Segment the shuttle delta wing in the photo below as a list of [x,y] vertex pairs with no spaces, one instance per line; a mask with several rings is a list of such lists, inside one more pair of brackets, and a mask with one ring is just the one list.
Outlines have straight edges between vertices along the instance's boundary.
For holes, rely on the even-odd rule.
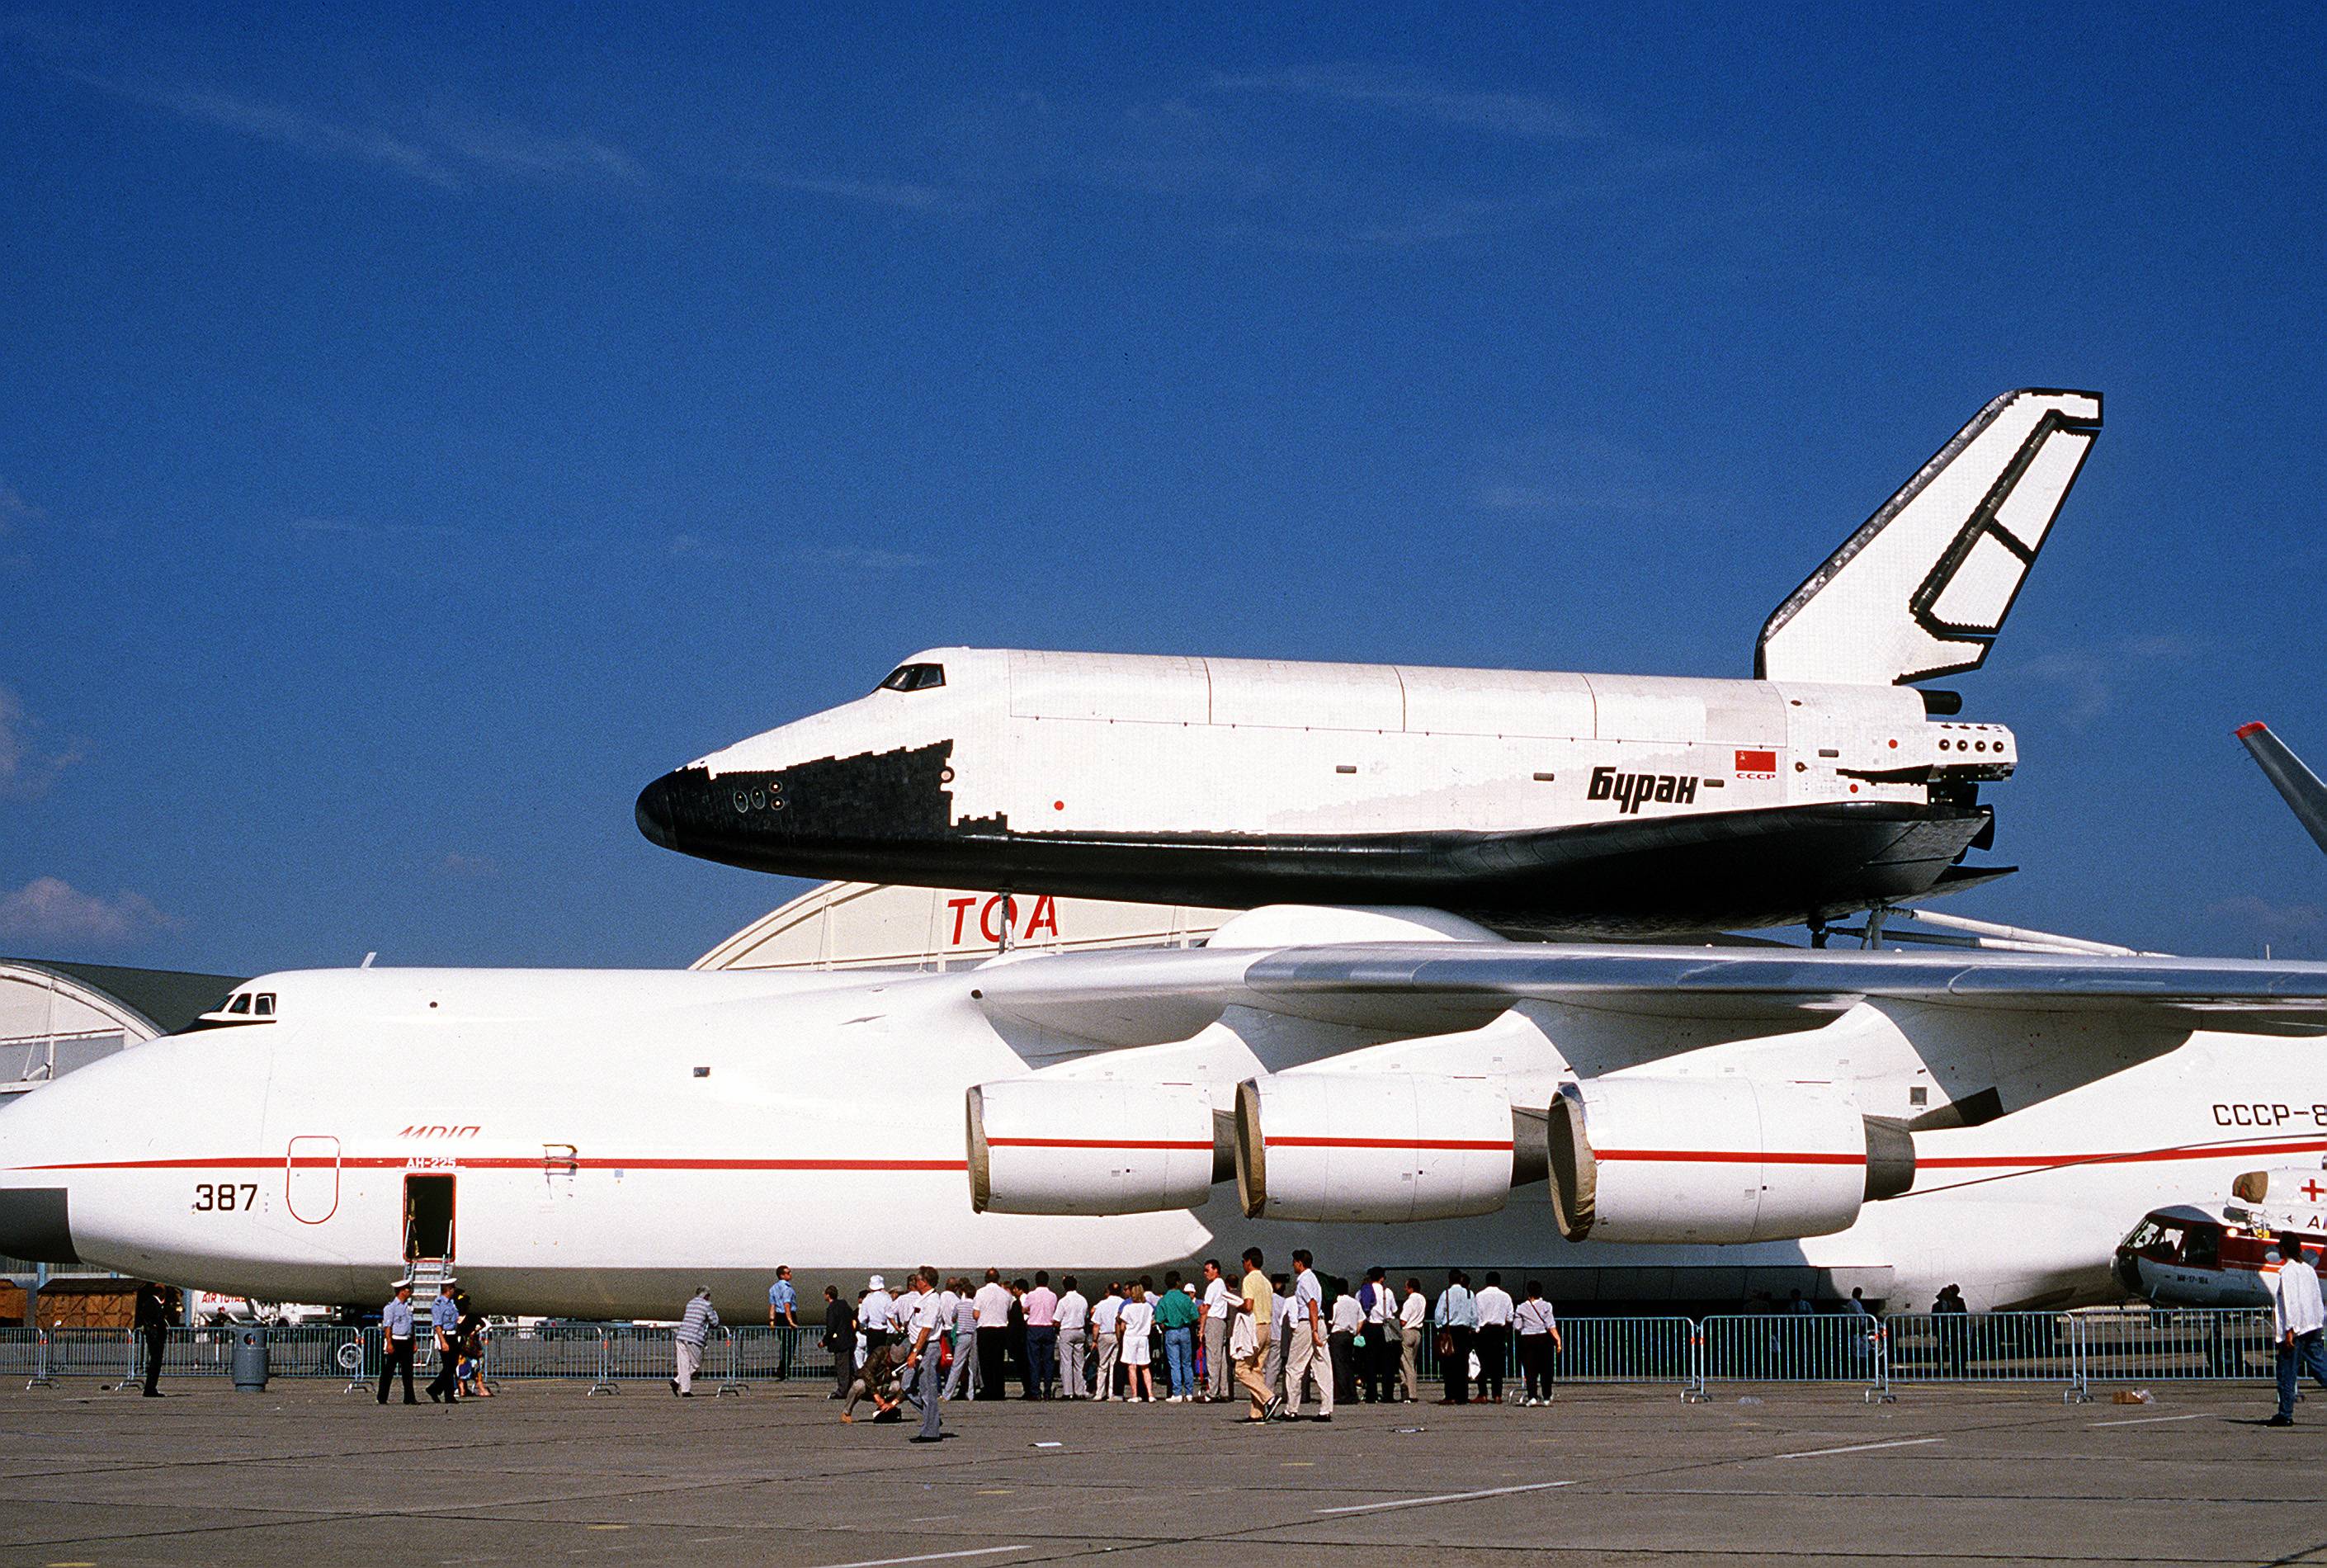
[[1756,677],[1769,680],[1878,684],[1905,683],[1977,668],[1983,663],[2101,425],[2102,400],[2094,392],[2029,388],[2006,393],[1987,405],[1769,616],[1756,650]]
[[2311,836],[2323,850],[2327,850],[2327,788],[2302,761],[2259,721],[2238,727],[2236,733]]

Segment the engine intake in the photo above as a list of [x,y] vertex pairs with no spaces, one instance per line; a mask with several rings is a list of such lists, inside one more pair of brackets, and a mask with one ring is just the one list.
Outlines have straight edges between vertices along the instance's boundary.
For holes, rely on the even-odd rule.
[[1757,1083],[1741,1077],[1713,1079],[1623,1078],[1584,1080],[1565,1087],[1551,1106],[1547,1139],[1555,1218],[1570,1241],[1726,1244],[1805,1237],[1841,1231],[1855,1222],[1864,1202],[1900,1195],[1913,1184],[1912,1140],[1902,1124],[1864,1116],[1840,1095],[1821,1087]]
[[1503,1207],[1512,1184],[1514,1138],[1510,1104],[1503,1093],[1482,1081],[1406,1073],[1296,1072],[1259,1077],[1238,1085],[1234,1140],[1239,1192],[1248,1218],[1291,1220],[1390,1222],[1445,1218],[1490,1213]]
[[1097,1080],[1027,1078],[1000,1080],[971,1087],[967,1094],[968,1164],[973,1206],[977,1212],[1098,1216],[1188,1209],[1206,1202],[1216,1174],[1214,1122],[1209,1094],[1195,1086]]

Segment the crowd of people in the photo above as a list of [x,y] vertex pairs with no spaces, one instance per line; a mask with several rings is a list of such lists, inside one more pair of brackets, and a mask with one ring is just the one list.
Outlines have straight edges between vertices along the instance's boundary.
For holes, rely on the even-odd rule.
[[[948,1401],[1017,1398],[1216,1404],[1246,1397],[1251,1420],[1332,1420],[1336,1402],[1395,1403],[1422,1399],[1423,1345],[1431,1341],[1443,1386],[1438,1404],[1505,1403],[1547,1404],[1562,1339],[1555,1310],[1533,1280],[1517,1297],[1491,1272],[1475,1291],[1463,1271],[1453,1271],[1434,1302],[1413,1276],[1396,1288],[1378,1266],[1357,1284],[1320,1275],[1307,1250],[1294,1251],[1290,1273],[1267,1274],[1261,1252],[1249,1249],[1234,1278],[1214,1259],[1192,1280],[1178,1273],[1085,1283],[1074,1275],[1007,1279],[990,1267],[980,1281],[920,1269],[892,1293],[884,1275],[874,1274],[852,1303],[836,1285],[825,1288],[823,1344],[831,1352],[844,1422],[869,1401],[875,1421],[902,1421],[908,1402],[921,1405],[925,1434],[939,1431],[937,1405]],[[771,1292],[771,1323],[799,1324],[787,1269]]]

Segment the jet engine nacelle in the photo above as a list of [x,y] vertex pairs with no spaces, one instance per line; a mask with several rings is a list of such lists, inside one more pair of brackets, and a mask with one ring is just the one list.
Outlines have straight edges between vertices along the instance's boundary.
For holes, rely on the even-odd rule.
[[1483,1081],[1408,1073],[1295,1072],[1259,1077],[1238,1085],[1234,1138],[1239,1192],[1248,1217],[1286,1220],[1386,1222],[1438,1219],[1489,1213],[1504,1206],[1512,1183],[1514,1147],[1512,1111],[1507,1096]]
[[1209,1094],[1196,1086],[1098,1080],[1029,1078],[992,1081],[967,1090],[968,1167],[974,1209],[979,1212],[1102,1216],[1187,1209],[1205,1203],[1215,1177],[1213,1116]]
[[1912,1140],[1902,1125],[1866,1118],[1843,1097],[1827,1089],[1733,1078],[1713,1079],[1623,1078],[1588,1079],[1564,1088],[1550,1108],[1547,1151],[1556,1218],[1569,1241],[1729,1244],[1804,1237],[1842,1231],[1854,1223],[1864,1202],[1903,1193],[1914,1179]]

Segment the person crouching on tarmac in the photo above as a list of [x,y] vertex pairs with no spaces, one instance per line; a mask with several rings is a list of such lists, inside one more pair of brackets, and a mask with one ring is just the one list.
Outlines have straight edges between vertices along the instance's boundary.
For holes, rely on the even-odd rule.
[[876,1405],[875,1423],[892,1423],[902,1419],[901,1409],[904,1395],[899,1380],[904,1347],[884,1340],[868,1349],[850,1386],[841,1419],[846,1423],[855,1423],[854,1409],[861,1400],[869,1399]]

